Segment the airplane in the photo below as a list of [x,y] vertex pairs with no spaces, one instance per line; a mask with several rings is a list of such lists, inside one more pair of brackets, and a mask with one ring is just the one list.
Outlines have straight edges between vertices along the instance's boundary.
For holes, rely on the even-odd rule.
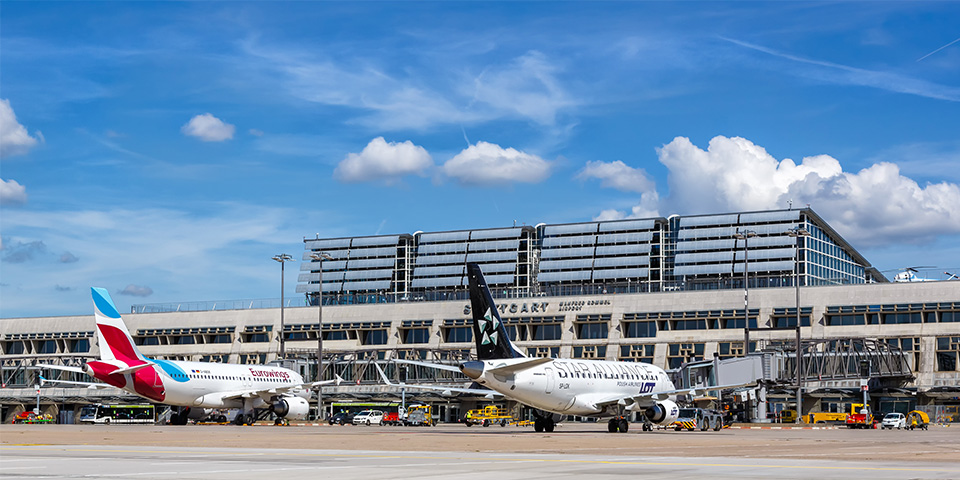
[[[750,385],[743,384],[677,389],[663,369],[647,363],[577,359],[562,359],[529,357],[512,344],[479,266],[474,263],[467,263],[474,336],[478,360],[462,362],[458,367],[405,360],[394,360],[399,363],[409,363],[450,370],[455,368],[478,384],[536,409],[534,427],[537,432],[553,432],[556,424],[563,416],[608,417],[608,431],[626,433],[629,427],[625,412],[630,411],[642,412],[645,419],[643,430],[652,430],[653,424],[668,425],[678,419],[679,409],[675,397]],[[437,388],[410,384],[409,388]]]
[[300,374],[290,369],[275,366],[210,363],[154,359],[144,356],[136,346],[115,305],[106,289],[93,287],[92,291],[100,359],[87,362],[80,367],[38,364],[39,367],[87,374],[105,383],[91,383],[41,379],[45,382],[85,385],[91,388],[115,387],[157,403],[179,407],[179,412],[172,417],[171,423],[184,426],[190,418],[200,418],[213,409],[240,409],[234,422],[239,425],[249,425],[271,413],[276,415],[278,425],[292,419],[303,419],[309,411],[308,399],[312,388],[343,381],[338,375],[333,381],[304,382]]

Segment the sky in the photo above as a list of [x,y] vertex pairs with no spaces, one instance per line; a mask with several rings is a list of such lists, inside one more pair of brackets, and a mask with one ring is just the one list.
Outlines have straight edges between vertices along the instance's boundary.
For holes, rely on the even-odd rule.
[[[2,2],[0,26],[0,318],[90,314],[90,286],[107,287],[122,313],[135,304],[279,298],[281,267],[270,258],[280,252],[302,258],[304,238],[389,234],[774,209],[809,205],[889,279],[904,267],[922,266],[921,275],[941,279],[960,270],[960,3],[952,2],[342,2]],[[285,265],[285,296],[295,297],[299,263]]]

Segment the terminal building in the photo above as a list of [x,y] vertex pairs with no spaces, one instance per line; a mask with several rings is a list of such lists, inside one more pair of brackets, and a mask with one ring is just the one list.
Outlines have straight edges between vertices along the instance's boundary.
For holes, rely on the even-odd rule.
[[[794,393],[798,379],[803,392],[802,412],[843,411],[867,390],[875,412],[905,412],[921,407],[956,413],[960,400],[960,281],[891,283],[812,210],[808,208],[754,212],[527,226],[341,238],[305,238],[296,297],[283,305],[244,301],[138,305],[123,319],[145,355],[157,358],[259,364],[278,360],[279,351],[308,378],[341,376],[347,383],[324,388],[325,411],[331,411],[328,402],[413,400],[436,405],[443,419],[456,421],[462,410],[490,400],[398,389],[384,385],[372,363],[379,363],[394,379],[464,386],[466,377],[420,368],[397,368],[392,359],[456,362],[474,355],[465,264],[480,263],[514,343],[529,355],[648,362],[674,372],[680,384],[694,383],[690,368],[745,357],[761,358],[762,409],[743,419],[761,421],[781,410],[796,407]],[[57,379],[58,372],[37,369],[36,363],[78,364],[97,355],[93,315],[0,319],[0,400],[5,418],[19,409],[47,408],[66,412],[83,403],[133,400],[116,390],[93,393],[79,388],[34,387],[40,374]],[[322,371],[318,374],[318,353],[322,344]],[[755,392],[742,398],[759,399]]]

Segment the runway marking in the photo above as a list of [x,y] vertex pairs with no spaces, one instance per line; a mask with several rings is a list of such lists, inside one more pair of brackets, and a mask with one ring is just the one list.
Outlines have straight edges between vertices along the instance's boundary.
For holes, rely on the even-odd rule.
[[[253,453],[263,456],[345,458],[394,459],[411,459],[434,460],[437,464],[450,463],[442,460],[468,460],[482,464],[507,461],[520,462],[561,463],[606,465],[671,466],[739,468],[750,466],[757,468],[782,469],[878,471],[917,472],[960,472],[960,465],[956,468],[904,467],[837,466],[808,465],[744,464],[680,462],[666,462],[614,460],[528,458],[510,458],[508,453],[503,453],[504,457],[464,457],[462,452],[450,452],[461,456],[446,457],[407,455],[334,453],[260,452],[223,452],[213,451],[195,456],[248,456]],[[61,451],[110,453],[138,453],[169,454],[170,450],[135,450],[60,448]],[[0,446],[0,450],[14,450],[6,445]]]

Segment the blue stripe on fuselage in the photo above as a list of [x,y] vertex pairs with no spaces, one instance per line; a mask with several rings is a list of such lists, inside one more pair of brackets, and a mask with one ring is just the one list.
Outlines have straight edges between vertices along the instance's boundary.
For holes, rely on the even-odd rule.
[[174,380],[178,382],[187,382],[189,379],[185,371],[170,361],[157,359],[148,359],[158,365],[159,365],[164,372]]

